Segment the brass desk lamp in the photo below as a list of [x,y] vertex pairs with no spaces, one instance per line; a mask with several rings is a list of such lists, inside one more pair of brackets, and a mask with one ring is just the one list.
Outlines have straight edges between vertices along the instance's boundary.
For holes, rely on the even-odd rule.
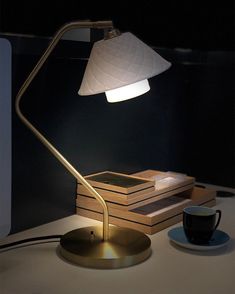
[[19,117],[22,121],[65,167],[77,180],[87,188],[103,207],[103,227],[95,226],[77,229],[67,233],[60,239],[60,253],[66,259],[72,262],[83,266],[97,268],[118,268],[125,267],[139,263],[143,261],[149,257],[151,253],[151,242],[149,238],[141,232],[132,229],[109,226],[109,214],[107,205],[104,200],[86,180],[63,156],[29,121],[22,113],[20,109],[20,101],[22,96],[49,56],[62,36],[71,29],[86,28],[96,28],[104,30],[104,39],[94,43],[78,95],[91,95],[105,92],[108,102],[114,102],[121,101],[141,95],[147,92],[150,88],[147,79],[164,71],[169,68],[171,64],[133,35],[129,33],[120,34],[119,30],[115,30],[111,21],[76,21],[64,25],[55,35],[44,53],[18,92],[16,99],[16,111]]

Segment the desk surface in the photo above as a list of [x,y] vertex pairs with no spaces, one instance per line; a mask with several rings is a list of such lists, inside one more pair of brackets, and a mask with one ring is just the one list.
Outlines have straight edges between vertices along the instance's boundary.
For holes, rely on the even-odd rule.
[[[29,294],[51,293],[62,294],[79,293],[83,294],[97,293],[157,294],[182,294],[187,293],[194,294],[222,293],[226,294],[235,293],[235,198],[218,198],[216,208],[221,209],[223,214],[219,229],[229,233],[231,238],[230,242],[222,248],[206,252],[197,252],[177,247],[169,242],[167,233],[171,227],[151,236],[153,254],[147,261],[133,267],[111,270],[97,270],[79,267],[71,264],[58,257],[56,249],[58,244],[54,242],[22,247],[0,253],[0,294],[7,294]],[[100,223],[74,214],[73,216],[9,236],[0,242],[5,243],[30,237],[55,234],[62,234],[75,228]],[[180,223],[173,227],[180,226]]]

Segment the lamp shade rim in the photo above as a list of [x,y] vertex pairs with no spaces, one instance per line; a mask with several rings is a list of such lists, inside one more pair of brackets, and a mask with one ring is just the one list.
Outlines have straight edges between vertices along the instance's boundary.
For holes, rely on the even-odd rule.
[[[107,91],[114,90],[128,85],[131,84],[127,82],[123,82],[121,85],[114,87],[105,87],[101,90],[97,91],[90,92],[92,91],[86,89],[86,90],[80,88],[78,92],[79,95],[82,96],[86,96],[99,94],[103,93]],[[166,61],[166,65],[164,70],[162,70],[158,73],[154,73],[150,74],[147,76],[142,78],[138,78],[132,81],[134,82],[130,83],[133,84],[141,81],[147,79],[147,80],[151,78],[164,72],[170,68],[172,64],[168,61]]]

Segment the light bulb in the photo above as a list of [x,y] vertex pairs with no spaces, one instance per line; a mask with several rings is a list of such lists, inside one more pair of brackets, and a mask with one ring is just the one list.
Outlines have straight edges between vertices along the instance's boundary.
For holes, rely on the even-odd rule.
[[132,84],[121,87],[111,90],[105,92],[107,100],[111,103],[118,102],[130,99],[141,95],[149,91],[150,89],[150,87],[147,79],[140,81]]

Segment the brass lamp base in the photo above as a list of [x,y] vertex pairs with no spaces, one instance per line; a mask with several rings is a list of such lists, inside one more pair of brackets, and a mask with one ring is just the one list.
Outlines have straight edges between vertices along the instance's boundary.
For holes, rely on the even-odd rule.
[[60,253],[65,259],[71,262],[85,267],[109,269],[128,267],[146,260],[151,255],[151,240],[143,233],[132,229],[116,227],[117,226],[110,226],[109,231],[109,241],[103,241],[102,236],[102,226],[91,226],[74,230],[67,233],[60,239]]

